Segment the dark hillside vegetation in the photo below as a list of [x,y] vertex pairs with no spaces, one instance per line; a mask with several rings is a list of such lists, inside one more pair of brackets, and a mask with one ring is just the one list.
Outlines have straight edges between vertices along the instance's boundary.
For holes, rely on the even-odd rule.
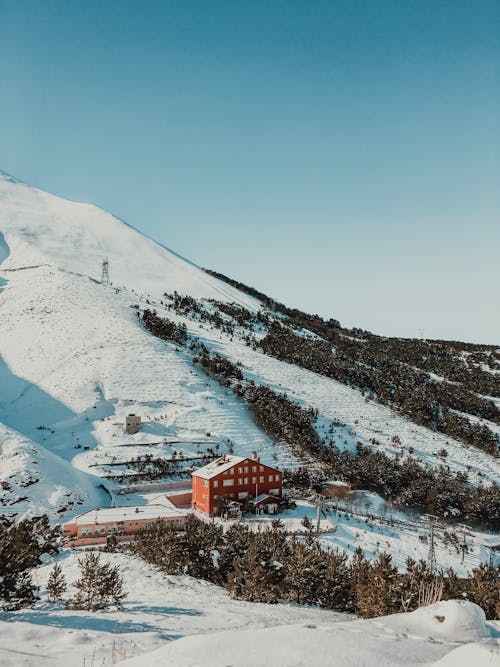
[[[260,346],[266,354],[334,379],[368,394],[376,400],[397,410],[416,423],[441,432],[485,451],[494,456],[499,456],[500,438],[485,424],[477,421],[486,419],[500,425],[500,409],[487,397],[500,397],[500,363],[500,351],[495,346],[481,345],[451,341],[432,341],[380,337],[359,329],[344,329],[337,320],[324,320],[317,315],[309,315],[297,309],[291,309],[256,290],[213,271],[206,272],[258,299],[269,309],[287,317],[280,322],[272,322]],[[304,337],[298,329],[306,329],[321,338]]]
[[235,524],[224,532],[221,526],[204,522],[190,516],[183,531],[176,530],[162,520],[150,525],[139,536],[133,548],[137,555],[168,575],[186,574],[225,587],[232,597],[252,602],[275,603],[285,600],[298,604],[308,604],[338,611],[354,612],[365,618],[412,610],[422,605],[422,594],[428,586],[439,587],[442,599],[468,599],[482,606],[488,618],[497,618],[500,612],[499,581],[499,568],[483,565],[472,571],[469,579],[460,579],[451,571],[431,572],[425,562],[407,559],[405,572],[399,572],[387,553],[380,554],[378,561],[371,564],[358,549],[351,559],[337,550],[324,549],[316,541],[312,532],[302,538],[287,535],[281,522],[275,520],[269,530],[254,531],[246,524]]
[[[287,445],[300,459],[316,461],[324,477],[336,477],[357,487],[372,490],[402,509],[435,514],[450,521],[467,521],[473,525],[497,530],[500,526],[500,489],[497,485],[473,487],[469,485],[466,474],[452,472],[447,466],[431,467],[422,464],[412,457],[389,456],[384,453],[358,443],[355,452],[341,450],[330,441],[321,438],[316,430],[317,412],[311,408],[304,408],[284,394],[279,394],[266,385],[255,385],[253,381],[241,382],[241,370],[227,359],[225,364],[221,363],[224,358],[217,354],[212,356],[202,343],[203,356],[194,357],[193,361],[200,364],[207,374],[217,380],[223,387],[232,387],[234,393],[246,402],[256,424],[275,441]],[[321,480],[321,476],[308,475],[303,477],[310,487]],[[223,368],[222,372],[214,373],[212,368]]]

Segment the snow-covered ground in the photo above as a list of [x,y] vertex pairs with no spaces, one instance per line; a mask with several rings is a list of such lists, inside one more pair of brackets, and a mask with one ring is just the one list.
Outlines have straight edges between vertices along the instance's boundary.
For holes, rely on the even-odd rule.
[[[62,521],[106,498],[98,487],[102,481],[113,488],[112,475],[135,472],[126,461],[147,454],[164,458],[198,456],[209,450],[247,455],[257,449],[265,462],[282,467],[300,463],[288,449],[274,442],[256,426],[244,404],[193,365],[189,353],[150,335],[139,323],[137,306],[157,308],[160,313],[167,312],[160,303],[163,292],[179,291],[198,298],[234,301],[256,311],[258,302],[210,276],[97,207],[66,201],[0,175],[0,276],[5,280],[0,299],[0,405],[2,478],[12,489],[1,491],[9,514],[39,513],[42,506]],[[414,424],[349,387],[250,349],[238,334],[233,336],[168,311],[168,317],[186,323],[190,332],[215,350],[242,364],[246,377],[268,385],[319,411],[318,429],[332,434],[338,446],[352,449],[358,440],[366,444],[375,438],[380,448],[391,453],[411,452],[431,466],[442,462],[434,454],[443,447],[449,452],[445,463],[455,470],[468,470],[472,482],[500,480],[499,463],[486,454]],[[128,411],[141,415],[143,424],[140,434],[126,435],[122,424]],[[112,287],[105,287],[96,280],[103,257],[109,257]],[[81,508],[64,501],[67,488],[77,490],[74,495]],[[137,499],[118,497],[117,502],[129,503]]]
[[[0,512],[12,518],[48,512],[58,522],[112,501],[103,488],[127,487],[108,478],[117,473],[134,473],[129,459],[147,454],[164,458],[198,457],[210,450],[247,455],[257,449],[264,462],[282,467],[300,464],[293,453],[258,429],[244,404],[193,365],[188,353],[151,336],[139,323],[135,304],[165,312],[160,302],[164,292],[188,294],[196,298],[235,302],[255,312],[260,303],[214,278],[95,206],[65,201],[0,174]],[[287,605],[266,606],[236,602],[216,587],[184,577],[165,577],[132,557],[106,556],[123,567],[129,594],[124,611],[88,614],[39,603],[35,608],[0,617],[0,665],[107,665],[115,658],[137,656],[130,665],[282,665],[331,664],[332,656],[347,665],[384,664],[429,664],[455,654],[459,658],[472,653],[474,665],[489,664],[491,646],[485,638],[487,631],[474,610],[466,606],[461,622],[447,635],[433,620],[432,612],[360,622],[330,612]],[[411,451],[427,464],[437,465],[436,452],[443,447],[449,453],[446,462],[453,470],[467,470],[473,483],[500,481],[499,464],[488,455],[416,425],[344,385],[253,351],[242,339],[168,312],[169,317],[187,324],[190,333],[200,338],[209,348],[242,363],[246,377],[285,392],[303,404],[319,409],[318,429],[332,433],[338,446],[352,449],[358,440],[365,443],[375,438],[380,448],[391,453]],[[357,509],[377,516],[373,519],[329,509],[321,524],[321,542],[351,552],[360,545],[370,558],[389,550],[399,568],[407,557],[425,558],[427,548],[414,518],[392,512],[393,526],[383,500],[369,493]],[[490,556],[484,544],[488,536],[477,533],[463,566],[456,548],[437,539],[437,563],[463,574]],[[113,497],[117,504],[158,503],[164,492],[153,488]],[[315,507],[305,500],[282,517],[289,530],[300,529],[304,515],[314,519]],[[122,424],[128,411],[141,415],[143,424],[139,434],[127,435]],[[62,561],[68,580],[75,581],[77,554],[64,554]],[[112,287],[105,287],[98,282],[103,258],[109,256]],[[49,570],[44,565],[34,575],[43,587]],[[456,604],[445,613],[455,617],[461,613]],[[471,626],[477,636],[467,635],[464,626]]]
[[[85,612],[48,604],[45,594],[33,609],[0,615],[0,664],[4,667],[75,667],[109,665],[117,663],[132,667],[183,667],[232,665],[239,667],[259,667],[271,664],[277,667],[329,667],[333,664],[361,667],[377,664],[387,666],[438,664],[449,656],[467,656],[476,667],[498,664],[500,628],[499,623],[485,622],[483,611],[470,603],[449,601],[411,613],[359,622],[349,615],[289,604],[267,605],[232,600],[223,589],[189,577],[164,575],[134,557],[117,554],[105,554],[101,556],[121,568],[128,594],[123,611]],[[60,560],[67,583],[72,584],[78,577],[78,555],[73,553]],[[35,580],[44,589],[51,566],[46,565],[35,570]],[[462,665],[458,660],[442,664]]]

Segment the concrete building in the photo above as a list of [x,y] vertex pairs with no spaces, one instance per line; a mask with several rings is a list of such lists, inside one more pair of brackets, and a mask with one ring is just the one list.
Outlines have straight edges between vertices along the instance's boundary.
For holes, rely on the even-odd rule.
[[109,536],[115,536],[117,541],[130,541],[134,539],[135,534],[149,524],[153,523],[160,519],[173,524],[178,528],[182,528],[189,513],[176,507],[170,503],[163,505],[124,506],[120,507],[95,509],[81,515],[63,525],[63,534],[66,546],[77,547],[98,544],[105,544]]
[[128,434],[133,434],[139,432],[141,427],[141,417],[132,413],[126,416],[125,424],[125,428]]

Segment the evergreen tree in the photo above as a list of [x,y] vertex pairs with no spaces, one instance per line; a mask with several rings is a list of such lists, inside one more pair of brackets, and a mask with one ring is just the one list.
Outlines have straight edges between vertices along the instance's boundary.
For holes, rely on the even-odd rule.
[[496,619],[500,618],[500,566],[494,567],[490,565],[481,564],[478,568],[474,569],[471,577],[468,581],[468,591],[470,600],[482,607],[488,619]]
[[298,604],[317,604],[320,593],[320,588],[323,582],[321,574],[324,569],[324,560],[325,554],[320,549],[315,546],[310,546],[294,539],[291,546],[291,553],[286,571],[285,586],[289,598]]
[[37,589],[34,585],[30,573],[30,569],[42,563],[41,556],[45,554],[57,554],[57,546],[58,530],[50,527],[48,519],[45,515],[38,518],[26,519],[14,524],[0,523],[0,608],[7,610],[14,610],[32,604],[36,598]]
[[228,578],[228,588],[233,595],[250,601],[276,603],[285,595],[285,585],[286,565],[289,561],[290,548],[280,522],[273,521],[271,530],[267,530],[254,536],[247,551],[243,557],[236,559],[234,569]]
[[101,565],[99,575],[99,590],[104,606],[108,607],[108,604],[112,603],[120,610],[122,606],[122,601],[126,596],[122,576],[121,578],[119,567],[113,567],[108,563]]
[[60,563],[56,563],[50,573],[47,585],[48,598],[50,603],[58,602],[62,598],[62,594],[66,591],[67,587]]
[[429,570],[425,561],[421,560],[418,563],[409,557],[406,562],[406,573],[402,575],[401,596],[401,602],[402,610],[406,612],[417,609],[419,605],[419,599],[421,595],[422,588],[431,584],[434,578],[433,574]]
[[324,562],[324,570],[321,578],[319,602],[324,607],[338,611],[354,611],[355,607],[355,599],[350,579],[350,571],[347,565],[347,557],[343,554],[337,551],[323,552]]
[[78,592],[71,603],[75,608],[93,611],[107,608],[112,602],[120,608],[122,600],[126,595],[118,566],[114,567],[107,563],[102,563],[99,555],[94,552],[89,552],[79,561],[80,569],[80,579],[74,584]]
[[366,569],[360,577],[356,588],[358,612],[362,618],[366,618],[387,615],[401,610],[401,597],[402,589],[399,581],[398,570],[391,564],[391,556],[384,553],[379,556],[379,562]]

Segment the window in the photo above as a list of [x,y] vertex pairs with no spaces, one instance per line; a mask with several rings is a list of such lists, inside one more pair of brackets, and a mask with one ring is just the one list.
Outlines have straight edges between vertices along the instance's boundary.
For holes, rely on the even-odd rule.
[[248,492],[239,492],[238,495],[238,499],[246,499],[248,496]]
[[279,475],[275,475],[275,481],[279,482],[280,480],[280,475],[278,474]]
[[252,467],[252,472],[255,473],[257,472],[257,467],[255,466]]
[[218,487],[218,480],[214,480],[213,483],[213,487],[216,488]]
[[87,536],[92,534],[92,529],[89,527],[83,527],[81,530],[81,535],[83,536]]
[[238,473],[241,474],[242,474],[243,470],[242,467],[239,467],[238,469]]
[[209,486],[208,485],[208,481],[204,479],[202,482],[202,486],[205,487]]
[[244,478],[244,484],[247,485],[248,485],[248,478]]
[[261,482],[259,483],[264,483],[264,476],[260,476],[259,481]]
[[244,472],[245,474],[248,473],[248,466],[245,466],[244,468]]
[[262,472],[264,471],[264,466],[260,465],[259,467],[259,471]]
[[238,485],[242,485],[243,483],[243,478],[238,478]]
[[273,475],[269,475],[269,482],[273,482]]
[[230,476],[231,475],[234,475],[234,468],[231,468],[229,471]]
[[227,480],[223,480],[223,486],[227,487],[228,486],[233,486],[234,484],[234,480],[230,479],[225,479]]
[[257,483],[257,479],[256,477],[252,477],[252,484],[256,484]]
[[214,496],[214,500],[217,500],[219,496],[216,494]]
[[279,495],[279,490],[277,489],[270,489],[269,494],[272,495]]

